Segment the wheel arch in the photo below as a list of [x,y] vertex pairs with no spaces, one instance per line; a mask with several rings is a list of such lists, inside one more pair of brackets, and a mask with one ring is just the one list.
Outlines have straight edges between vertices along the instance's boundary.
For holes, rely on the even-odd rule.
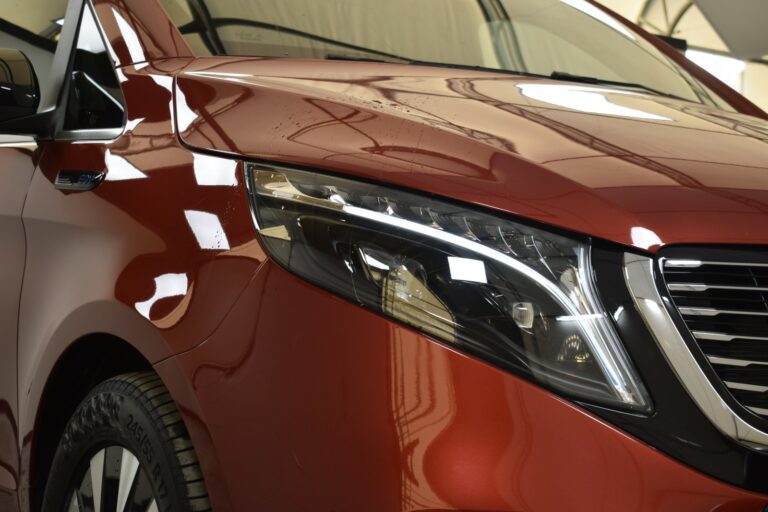
[[104,333],[93,333],[81,337],[72,343],[60,356],[47,378],[38,405],[28,458],[29,500],[29,510],[36,512],[40,510],[49,471],[61,436],[70,418],[79,404],[97,384],[120,374],[136,371],[152,370],[152,365],[133,345],[115,335]]
[[172,355],[167,342],[160,332],[124,304],[113,301],[97,301],[82,305],[67,315],[46,339],[35,340],[29,337],[20,336],[19,369],[19,433],[22,445],[20,501],[23,510],[39,512],[51,462],[60,437],[75,408],[95,385],[102,381],[122,373],[152,369],[152,365]]

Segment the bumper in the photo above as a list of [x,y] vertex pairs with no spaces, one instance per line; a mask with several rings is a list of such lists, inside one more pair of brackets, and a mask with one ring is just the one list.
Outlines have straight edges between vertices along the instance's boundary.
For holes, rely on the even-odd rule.
[[458,353],[415,332],[308,285],[269,261],[262,267],[216,333],[199,347],[160,364],[157,368],[180,403],[200,456],[215,509],[242,512],[254,510],[437,511],[578,511],[761,512],[768,498],[727,485],[686,467],[567,402],[527,382]]

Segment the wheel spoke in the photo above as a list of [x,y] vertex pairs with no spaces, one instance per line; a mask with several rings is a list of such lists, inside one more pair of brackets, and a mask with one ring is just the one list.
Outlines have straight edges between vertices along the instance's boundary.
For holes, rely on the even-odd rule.
[[102,508],[101,512],[120,512],[117,508],[120,481],[122,477],[124,448],[117,446],[111,446],[106,448],[104,461],[104,471],[102,485]]
[[74,495],[77,500],[78,509],[82,512],[94,512],[95,509],[93,495],[93,488],[90,469],[87,469],[85,474],[81,481],[80,487],[74,491]]
[[80,512],[80,508],[78,499],[77,492],[74,492],[72,496],[68,510],[68,512]]
[[78,488],[73,489],[71,501],[66,504],[66,512],[159,512],[152,483],[147,472],[138,459],[129,449],[117,445],[113,445],[99,451],[90,460]]
[[102,496],[102,487],[104,475],[104,468],[105,450],[101,450],[90,460],[90,477],[94,507],[95,512],[101,512]]
[[138,460],[130,451],[123,449],[122,454],[121,466],[119,480],[116,512],[126,512],[126,506],[130,492],[133,487],[140,464]]
[[128,509],[131,511],[144,511],[148,509],[154,498],[154,492],[149,478],[144,468],[140,468],[138,477],[130,496]]

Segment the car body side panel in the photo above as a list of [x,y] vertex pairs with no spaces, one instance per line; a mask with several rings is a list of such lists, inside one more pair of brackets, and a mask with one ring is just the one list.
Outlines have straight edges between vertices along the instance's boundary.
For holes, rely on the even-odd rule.
[[17,365],[17,319],[26,252],[25,238],[21,215],[28,188],[39,152],[36,144],[30,141],[22,142],[25,138],[0,136],[0,219],[0,510],[16,511],[16,496],[20,476],[19,441],[17,425],[18,414]]
[[416,332],[315,288],[268,260],[215,334],[201,346],[156,366],[172,388],[192,387],[199,401],[181,406],[189,425],[207,425],[203,437],[211,436],[234,510],[339,510],[377,512],[420,511],[614,512],[620,510],[667,512],[695,512],[706,510],[757,512],[768,499],[715,481],[684,466],[535,385],[459,353]]
[[[20,428],[25,464],[29,465],[35,426],[48,377],[63,353],[82,336],[105,333],[122,339],[136,348],[152,364],[199,345],[214,331],[265,257],[255,241],[241,165],[236,161],[193,154],[180,144],[171,127],[171,90],[173,62],[165,61],[165,68],[121,69],[122,87],[129,108],[126,132],[113,141],[63,140],[47,143],[30,188],[24,214],[28,243],[25,284],[22,296],[19,323],[19,383],[23,394],[20,407]],[[60,191],[53,185],[60,170],[107,172],[104,181],[92,191],[78,192]]]

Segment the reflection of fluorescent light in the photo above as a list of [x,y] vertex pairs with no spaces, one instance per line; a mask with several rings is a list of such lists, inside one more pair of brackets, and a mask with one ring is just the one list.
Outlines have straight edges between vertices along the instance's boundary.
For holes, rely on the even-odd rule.
[[488,283],[484,261],[479,260],[455,257],[448,257],[451,279],[458,281],[465,281],[481,283]]
[[186,274],[164,274],[154,279],[156,288],[155,292],[151,298],[146,301],[136,303],[135,308],[145,318],[150,319],[151,310],[155,303],[163,299],[178,296],[182,296],[186,295],[188,288],[188,279]]
[[587,113],[639,119],[662,121],[671,121],[671,119],[644,111],[616,104],[608,100],[605,94],[626,95],[632,95],[637,94],[628,91],[556,84],[523,83],[517,85],[526,97],[554,105]]
[[578,315],[560,316],[556,317],[556,321],[579,321],[594,320],[602,318],[602,314],[584,314],[582,315]]
[[664,266],[672,268],[698,268],[702,266],[703,262],[700,260],[666,260]]
[[178,121],[178,128],[180,132],[186,132],[198,118],[197,114],[188,106],[185,95],[182,90],[177,87],[176,90],[176,117]]
[[746,68],[746,62],[730,57],[694,50],[687,50],[686,57],[728,85],[735,90],[741,92],[743,80],[743,74]]
[[636,40],[636,38],[623,24],[595,6],[584,0],[559,0],[562,2],[574,8],[617,31],[629,39]]
[[253,76],[253,75],[238,73],[217,72],[211,71],[192,71],[187,73],[187,74],[195,76],[205,77],[224,78],[249,78]]
[[238,186],[237,172],[237,161],[229,159],[221,158],[196,153],[193,154],[194,168],[194,172],[197,183],[202,186]]
[[188,223],[194,234],[201,249],[208,250],[230,250],[230,245],[219,218],[214,214],[205,212],[190,210],[185,211],[185,213]]
[[135,130],[135,128],[143,122],[145,121],[145,118],[137,118],[139,119],[129,120],[127,121],[125,131],[128,132]]
[[147,60],[145,56],[141,42],[137,34],[117,9],[113,8],[113,14],[130,56],[133,63],[143,62]]
[[369,267],[384,271],[389,271],[390,267],[386,264],[377,259],[369,254],[363,252],[363,257],[366,263]]
[[631,230],[631,237],[634,245],[643,249],[648,249],[653,246],[662,245],[661,239],[652,231],[646,228],[640,227],[633,227]]
[[108,149],[105,156],[107,171],[105,179],[107,181],[121,181],[141,179],[145,179],[149,177],[137,168],[126,159],[120,156],[112,154]]

